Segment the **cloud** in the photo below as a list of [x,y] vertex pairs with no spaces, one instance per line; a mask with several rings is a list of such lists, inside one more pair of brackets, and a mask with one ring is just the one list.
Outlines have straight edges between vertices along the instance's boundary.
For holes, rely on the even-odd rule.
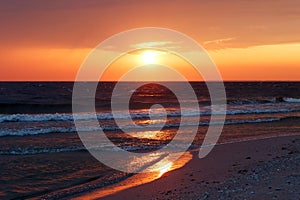
[[215,39],[217,40],[204,41],[203,43],[204,47],[206,45],[214,44],[218,45],[219,44],[228,42],[237,39],[234,37],[229,37],[230,38]]
[[[153,48],[157,47],[155,48],[160,48],[170,45],[174,45],[176,43],[169,41],[151,41],[153,42],[148,42],[140,43],[132,45],[132,48]],[[177,42],[176,45],[178,44]],[[170,46],[168,47],[170,48]],[[171,46],[172,47],[174,46]]]

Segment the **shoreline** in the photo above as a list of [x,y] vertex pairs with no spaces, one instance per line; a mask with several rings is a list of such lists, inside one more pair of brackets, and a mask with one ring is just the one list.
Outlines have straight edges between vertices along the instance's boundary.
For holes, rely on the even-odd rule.
[[[160,199],[169,198],[174,199],[187,198],[191,199],[220,198],[244,197],[255,198],[262,197],[259,195],[264,195],[268,198],[283,195],[287,195],[287,197],[300,197],[299,191],[294,194],[286,191],[284,187],[276,186],[280,183],[277,179],[295,179],[295,192],[299,181],[300,170],[295,164],[299,159],[299,147],[300,135],[295,135],[291,136],[286,136],[254,139],[243,141],[239,141],[217,144],[209,155],[202,159],[198,158],[198,150],[191,150],[193,157],[187,164],[180,168],[165,173],[158,179],[136,185],[131,185],[131,187],[120,187],[128,184],[132,181],[131,177],[120,182],[106,187],[68,197],[66,199],[72,198],[81,199],[117,199]],[[281,167],[283,168],[284,163],[295,163],[291,164],[293,168],[283,177],[279,175],[275,176],[276,181],[269,184],[274,185],[261,189],[261,185],[267,185],[266,179],[270,178],[267,172],[262,170],[267,165],[272,165],[273,161],[278,164],[269,168],[271,174],[273,167],[277,168],[274,173]],[[258,181],[256,186],[250,183],[252,178],[258,177],[265,177],[265,179]],[[140,175],[134,175],[133,179],[137,179]],[[293,182],[290,180],[285,182]],[[282,172],[279,169],[278,173]]]

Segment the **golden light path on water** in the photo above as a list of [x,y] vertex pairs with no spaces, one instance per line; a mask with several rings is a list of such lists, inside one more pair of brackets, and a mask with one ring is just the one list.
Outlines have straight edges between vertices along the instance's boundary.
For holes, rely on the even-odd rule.
[[87,193],[73,199],[79,200],[88,199],[97,199],[110,195],[114,194],[123,190],[138,186],[144,184],[154,181],[164,176],[164,174],[171,171],[182,167],[192,159],[192,154],[189,152],[185,152],[179,159],[172,163],[167,161],[165,162],[160,166],[155,166],[157,170],[157,172],[145,173],[136,174],[118,183]]

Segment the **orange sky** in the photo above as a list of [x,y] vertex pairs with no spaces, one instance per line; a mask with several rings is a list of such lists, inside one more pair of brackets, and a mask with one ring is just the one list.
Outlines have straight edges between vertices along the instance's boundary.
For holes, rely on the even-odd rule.
[[130,29],[149,26],[170,28],[181,32],[193,38],[207,50],[219,69],[224,80],[300,80],[300,1],[290,0],[267,0],[263,1],[257,0],[231,0],[217,1],[203,0],[199,1],[193,0],[179,0],[167,1],[155,0],[151,1],[111,0],[88,1],[78,0],[47,1],[31,0],[23,1],[11,0],[1,0],[0,5],[0,24],[1,30],[0,45],[0,80],[4,81],[39,80],[71,81],[75,79],[76,73],[84,59],[93,48],[102,41],[114,34]]

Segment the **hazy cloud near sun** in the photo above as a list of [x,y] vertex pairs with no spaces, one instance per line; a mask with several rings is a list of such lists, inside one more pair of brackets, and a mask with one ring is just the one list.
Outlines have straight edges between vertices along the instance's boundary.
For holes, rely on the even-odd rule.
[[233,37],[228,37],[230,38],[215,39],[217,40],[204,41],[203,44],[204,48],[213,49],[224,49],[230,47],[231,47],[231,41],[235,40],[237,38]]
[[167,46],[174,45],[174,42],[168,41],[152,41],[154,42],[150,42],[140,43],[132,45],[132,48],[143,48],[147,47],[149,48],[153,47],[154,48]]

